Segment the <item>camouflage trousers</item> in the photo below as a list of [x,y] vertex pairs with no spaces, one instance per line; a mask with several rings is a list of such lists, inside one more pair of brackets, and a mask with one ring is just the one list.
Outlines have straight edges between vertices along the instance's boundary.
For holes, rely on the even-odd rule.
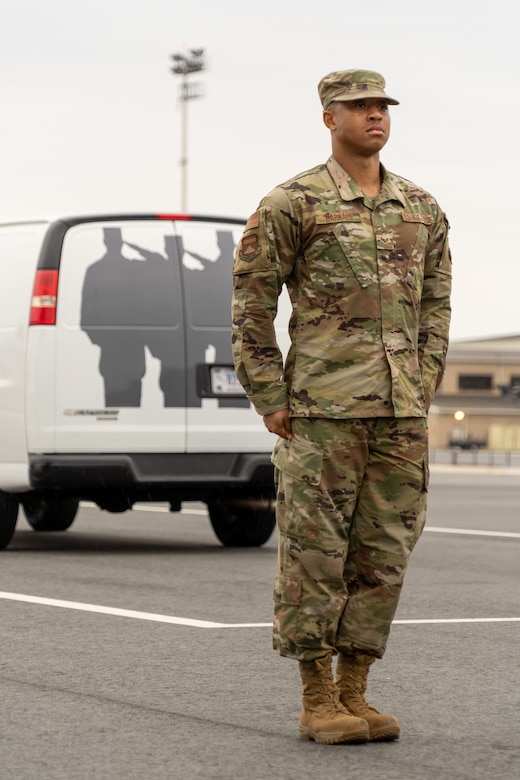
[[424,418],[390,418],[355,420],[293,419],[293,440],[279,439],[273,453],[277,494],[277,522],[280,535],[277,571],[274,594],[275,608],[273,645],[280,654],[302,660],[312,660],[330,651],[347,653],[359,650],[382,658],[396,610],[410,554],[424,527],[428,481],[427,423]]

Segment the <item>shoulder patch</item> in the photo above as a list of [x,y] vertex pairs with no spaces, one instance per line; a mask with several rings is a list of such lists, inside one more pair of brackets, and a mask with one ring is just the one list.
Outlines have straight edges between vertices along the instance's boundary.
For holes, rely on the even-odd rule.
[[269,269],[271,265],[271,255],[266,220],[267,207],[261,207],[250,216],[236,250],[233,275],[253,273]]
[[259,224],[259,211],[255,211],[249,218],[245,227],[246,231],[250,229],[257,228]]
[[242,260],[249,262],[258,254],[259,246],[258,236],[256,233],[252,233],[243,237],[241,243],[239,255]]

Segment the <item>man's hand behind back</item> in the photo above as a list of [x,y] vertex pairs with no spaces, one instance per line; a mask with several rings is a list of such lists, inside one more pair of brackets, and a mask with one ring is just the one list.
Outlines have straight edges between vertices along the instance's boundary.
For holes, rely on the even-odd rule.
[[263,416],[263,420],[266,427],[269,431],[285,439],[293,439],[291,420],[289,413],[289,409],[283,409]]

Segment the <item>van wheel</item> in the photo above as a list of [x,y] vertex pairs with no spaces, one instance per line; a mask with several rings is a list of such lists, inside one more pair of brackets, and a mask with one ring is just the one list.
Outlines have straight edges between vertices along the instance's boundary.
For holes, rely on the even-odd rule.
[[256,496],[230,497],[224,496],[220,498],[208,500],[208,508],[211,525],[217,537],[223,545],[233,547],[250,547],[263,545],[271,537],[275,524],[274,499]]
[[33,496],[22,500],[22,505],[25,516],[28,522],[35,531],[64,531],[70,527],[74,520],[78,511],[79,503],[78,499],[68,498],[52,498]]
[[0,549],[4,549],[10,542],[15,530],[18,514],[19,505],[17,499],[11,494],[0,491]]

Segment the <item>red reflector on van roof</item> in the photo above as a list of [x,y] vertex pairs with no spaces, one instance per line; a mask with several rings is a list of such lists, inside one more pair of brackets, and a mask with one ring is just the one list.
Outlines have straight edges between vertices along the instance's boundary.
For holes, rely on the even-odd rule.
[[58,269],[46,269],[44,270],[37,270],[34,284],[30,316],[30,325],[56,325],[57,290],[58,286]]
[[182,220],[187,221],[191,219],[191,215],[181,214],[156,214],[155,217],[162,220],[178,220],[176,221]]

